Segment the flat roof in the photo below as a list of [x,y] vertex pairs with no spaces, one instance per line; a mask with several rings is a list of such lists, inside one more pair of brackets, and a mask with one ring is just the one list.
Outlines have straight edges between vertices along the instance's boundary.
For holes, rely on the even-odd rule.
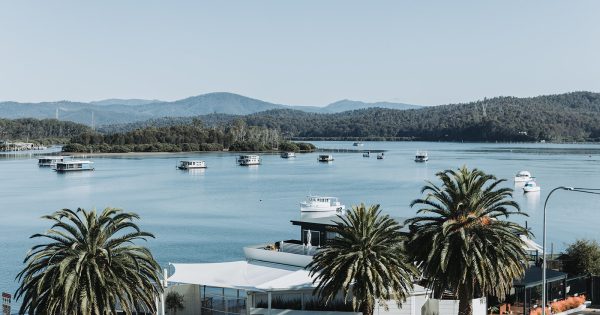
[[[338,215],[335,216],[324,217],[314,218],[307,218],[293,219],[289,221],[294,225],[310,224],[328,226],[334,226],[338,223],[343,221]],[[391,218],[395,220],[403,226],[402,231],[408,231],[408,227],[404,228],[404,222],[407,218],[391,216]]]
[[[533,266],[535,267],[530,267],[525,270],[525,273],[523,278],[513,282],[513,287],[521,287],[528,288],[543,284],[542,277],[542,267]],[[559,281],[567,278],[567,274],[562,272],[557,271],[550,269],[546,269],[546,282],[552,282]]]

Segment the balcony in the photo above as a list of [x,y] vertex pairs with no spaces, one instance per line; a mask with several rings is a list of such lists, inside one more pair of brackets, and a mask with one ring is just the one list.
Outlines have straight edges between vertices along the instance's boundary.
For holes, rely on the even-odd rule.
[[286,240],[288,241],[277,242],[273,244],[265,244],[249,246],[243,248],[245,256],[247,260],[255,260],[282,264],[301,267],[304,267],[312,261],[312,257],[320,249],[314,246],[306,247],[300,241],[294,240]]

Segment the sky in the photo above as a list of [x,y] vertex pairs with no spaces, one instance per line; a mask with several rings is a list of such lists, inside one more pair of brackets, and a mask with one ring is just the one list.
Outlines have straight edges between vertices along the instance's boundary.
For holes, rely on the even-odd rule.
[[0,101],[32,102],[65,100],[86,101],[114,98],[133,98],[173,100],[211,92],[231,92],[280,104],[321,106],[342,99],[369,101],[393,101],[425,105],[465,102],[496,96],[532,96],[585,90],[600,92],[600,0],[565,1],[542,0],[538,1],[312,1],[121,1],[1,1],[0,5]]

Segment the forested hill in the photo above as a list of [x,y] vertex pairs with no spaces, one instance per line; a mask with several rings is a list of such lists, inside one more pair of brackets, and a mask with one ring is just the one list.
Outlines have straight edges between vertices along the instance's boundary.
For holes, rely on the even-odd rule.
[[29,140],[41,142],[52,143],[64,141],[72,137],[92,129],[84,125],[72,122],[64,121],[60,121],[53,119],[43,119],[41,120],[29,118],[23,119],[0,119],[0,140],[9,140],[13,141],[20,140]]
[[575,92],[565,94],[534,97],[530,98],[500,97],[469,103],[429,107],[413,110],[369,109],[352,111],[334,114],[313,114],[290,110],[274,110],[245,116],[244,120],[250,125],[263,126],[279,129],[283,135],[290,137],[317,138],[404,138],[417,140],[444,141],[584,141],[600,141],[600,94],[588,92]]

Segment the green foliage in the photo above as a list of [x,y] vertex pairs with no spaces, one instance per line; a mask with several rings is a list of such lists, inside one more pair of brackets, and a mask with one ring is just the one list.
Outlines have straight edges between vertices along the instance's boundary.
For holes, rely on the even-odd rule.
[[113,208],[107,208],[98,215],[95,210],[89,211],[64,209],[43,217],[53,222],[52,227],[43,234],[35,234],[31,237],[45,239],[49,242],[34,246],[23,261],[27,264],[17,277],[21,282],[15,296],[23,301],[19,314],[115,314],[117,301],[127,315],[140,310],[146,310],[152,313],[156,312],[154,299],[162,290],[158,276],[160,267],[148,249],[134,243],[153,238],[152,234],[140,230],[133,220],[139,219],[138,215]]
[[59,121],[55,119],[42,119],[42,120],[27,118],[21,119],[0,119],[0,140],[24,141],[28,140],[46,144],[56,143],[64,141],[71,137],[90,130],[87,126],[67,121]]
[[181,294],[175,291],[170,291],[166,296],[165,302],[167,310],[173,311],[175,315],[176,314],[178,310],[183,310],[184,308],[183,301],[184,303],[184,296]]
[[279,148],[277,148],[281,151],[288,152],[299,152],[300,150],[299,146],[296,143],[287,141],[279,144]]
[[600,245],[596,240],[580,239],[569,245],[565,251],[565,256],[563,259],[563,270],[568,273],[574,275],[584,275],[582,274],[600,275]]
[[388,216],[381,214],[378,204],[367,208],[363,204],[356,206],[345,216],[340,216],[341,220],[333,230],[339,235],[325,246],[326,247],[315,255],[313,260],[307,267],[317,283],[316,293],[327,303],[335,300],[339,292],[343,293],[345,301],[351,300],[354,310],[361,310],[365,315],[372,314],[376,299],[387,300],[394,300],[400,305],[406,298],[412,287],[412,281],[417,272],[412,263],[405,259],[404,251],[401,245],[405,239],[401,232],[399,223]]
[[524,267],[522,263],[526,258],[519,235],[529,235],[527,230],[516,223],[502,219],[514,214],[522,214],[517,203],[512,200],[512,189],[498,187],[505,180],[500,180],[479,170],[463,167],[457,170],[448,170],[435,174],[442,182],[441,187],[429,181],[422,191],[425,196],[412,202],[410,206],[423,206],[417,212],[417,216],[406,221],[410,230],[410,237],[406,247],[414,260],[421,267],[426,285],[439,297],[446,289],[459,298],[459,315],[472,315],[472,298],[491,295],[502,299],[508,294],[514,279],[522,277],[524,273]]

